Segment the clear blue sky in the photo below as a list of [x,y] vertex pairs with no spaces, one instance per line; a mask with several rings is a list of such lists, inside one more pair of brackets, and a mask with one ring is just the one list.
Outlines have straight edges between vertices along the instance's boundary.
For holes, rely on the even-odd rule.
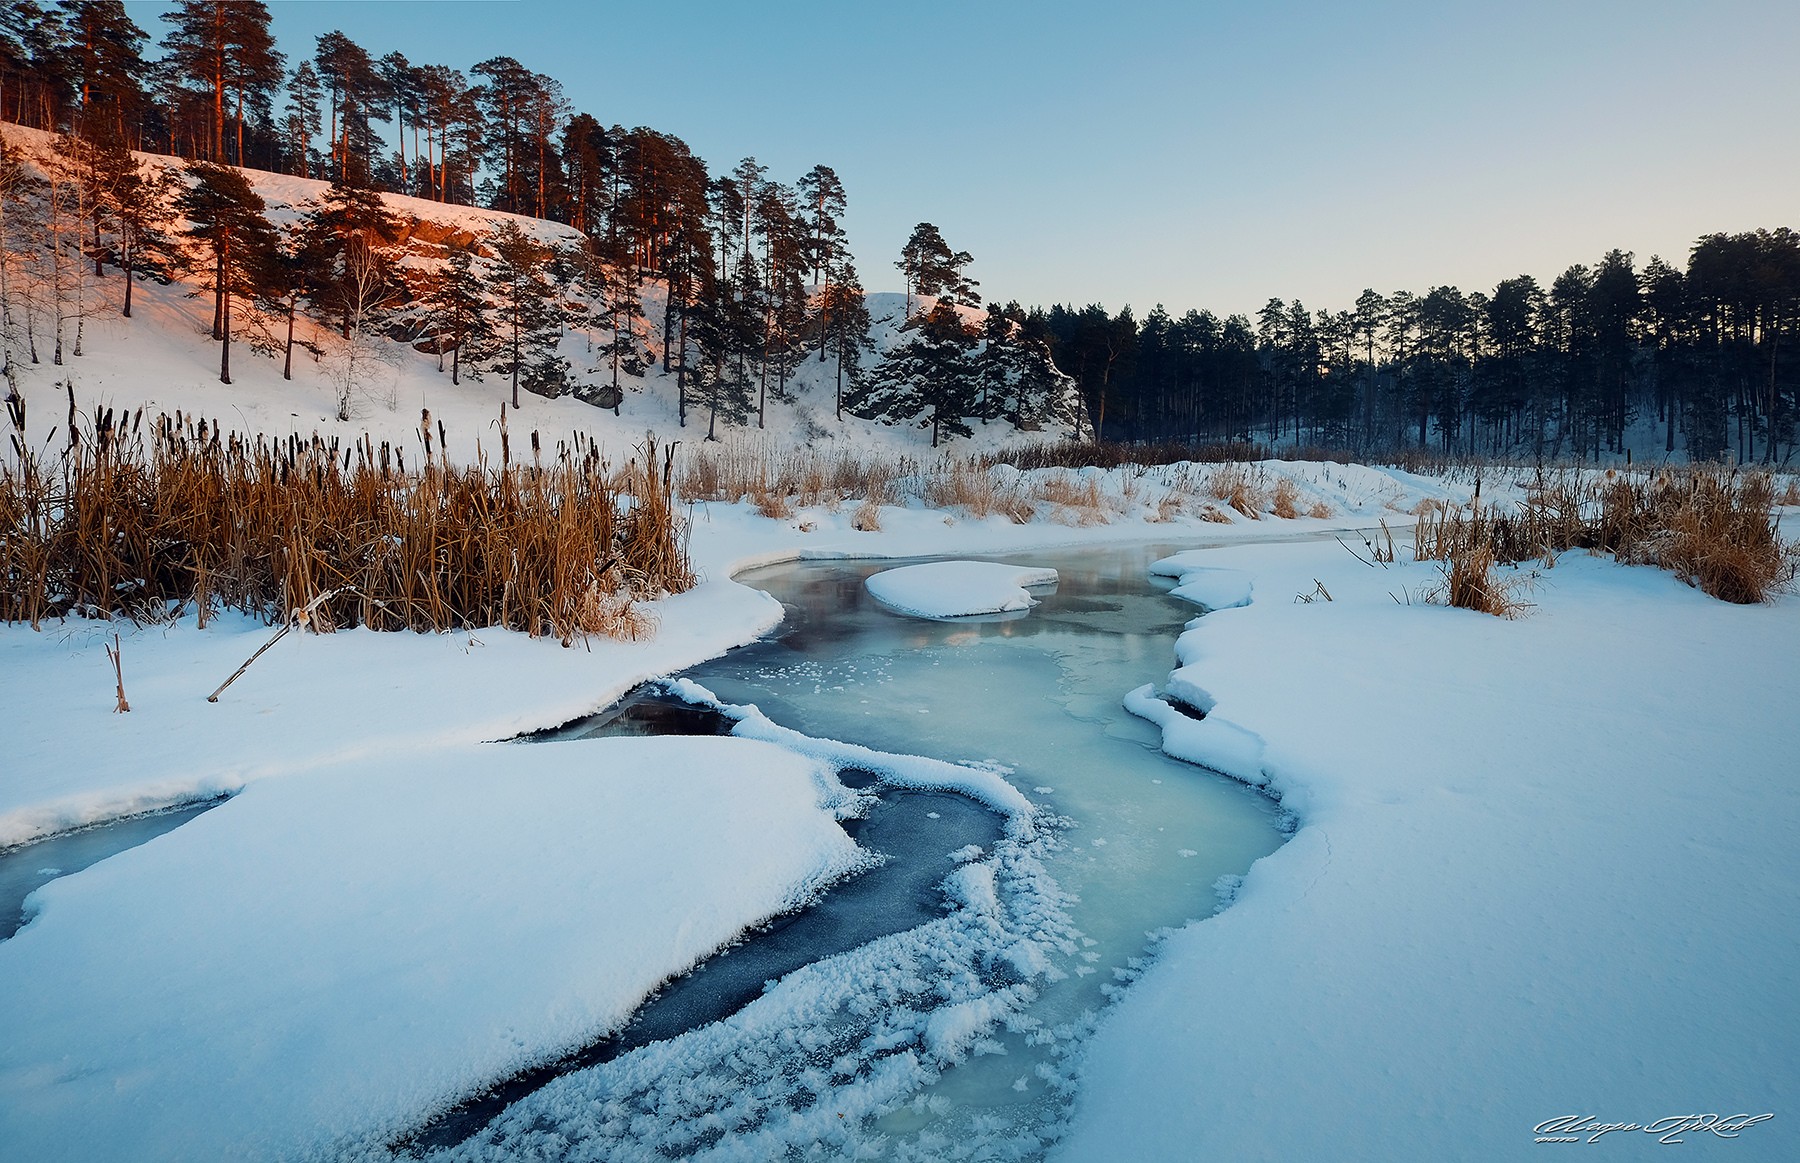
[[[460,67],[500,54],[560,80],[574,104],[608,124],[645,125],[681,136],[716,172],[751,154],[788,182],[819,161],[834,167],[849,189],[848,231],[867,287],[899,289],[892,262],[913,224],[926,219],[976,259],[973,272],[991,298],[1052,301],[1252,312],[1275,294],[1314,307],[1348,307],[1362,288],[1424,290],[1442,282],[1482,291],[1519,272],[1547,281],[1572,262],[1593,262],[1611,246],[1681,262],[1699,233],[1800,224],[1800,3],[1765,0],[1306,2],[1075,3],[972,1],[592,4],[557,0],[271,0],[278,40],[292,63],[324,32],[338,28],[376,56],[398,48],[412,61]],[[162,4],[132,2],[133,18],[160,40]]]

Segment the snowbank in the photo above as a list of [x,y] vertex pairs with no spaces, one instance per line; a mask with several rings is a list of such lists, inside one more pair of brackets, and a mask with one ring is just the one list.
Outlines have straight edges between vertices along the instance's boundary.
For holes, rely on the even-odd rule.
[[795,908],[824,884],[857,867],[863,856],[823,806],[836,786],[827,769],[770,744],[731,738],[662,738],[462,748],[343,765],[305,780],[263,781],[164,837],[41,888],[30,901],[36,917],[0,950],[0,1143],[31,1160],[278,1158],[321,1145],[321,1135],[389,1134],[495,1079],[615,1029],[657,984],[735,938],[746,922]]
[[[1370,568],[1328,543],[1234,547],[1207,555],[1255,577],[1256,603],[1208,615],[1183,637],[1169,688],[1204,692],[1202,724],[1137,691],[1132,705],[1163,725],[1166,747],[1244,778],[1265,778],[1301,822],[1291,842],[1254,866],[1225,912],[1180,931],[1106,1019],[1086,1058],[1076,1120],[1057,1159],[1520,1159],[1537,1150],[1534,1127],[1563,1115],[1642,1125],[1685,1114],[1775,1114],[1729,1141],[1690,1133],[1687,1149],[1741,1161],[1800,1158],[1800,1007],[1799,798],[1789,724],[1800,679],[1800,600],[1746,608],[1713,601],[1663,573],[1570,554],[1535,582],[1532,615],[1516,622],[1417,603],[1437,574],[1429,564]],[[1644,1159],[1673,1148],[1638,1130],[1609,1134],[1601,1149]],[[1322,580],[1334,600],[1294,603]]]
[[[237,615],[216,617],[204,632],[190,618],[169,627],[102,626],[91,622],[52,623],[40,634],[21,626],[0,626],[0,696],[20,719],[8,742],[8,777],[0,781],[0,847],[85,823],[232,791],[255,779],[320,770],[373,755],[405,756],[447,744],[476,744],[566,722],[599,710],[643,680],[702,661],[752,639],[780,620],[780,607],[765,595],[727,581],[705,585],[655,604],[659,625],[655,638],[634,643],[599,639],[572,648],[495,629],[453,634],[388,634],[357,630],[322,636],[290,634],[261,658],[213,705],[204,698],[271,636],[271,629]],[[113,714],[112,671],[101,648],[121,631],[124,679],[132,713]]]
[[1054,586],[1058,578],[1055,569],[1032,569],[998,563],[974,561],[945,561],[896,568],[869,576],[865,583],[868,592],[880,602],[903,613],[926,618],[943,618],[1026,610],[1036,604],[1026,587]]

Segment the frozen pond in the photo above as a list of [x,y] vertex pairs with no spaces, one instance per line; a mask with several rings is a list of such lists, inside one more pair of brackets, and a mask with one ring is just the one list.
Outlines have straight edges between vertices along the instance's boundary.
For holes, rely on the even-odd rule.
[[[1044,551],[1003,560],[1057,569],[1060,584],[1029,612],[954,621],[919,620],[882,607],[865,592],[863,579],[895,562],[798,562],[739,575],[788,607],[776,636],[686,673],[727,705],[755,704],[773,722],[813,737],[998,769],[1040,809],[1028,840],[996,846],[993,882],[1007,918],[1030,918],[1009,928],[969,908],[795,973],[737,1017],[563,1077],[517,1103],[461,1150],[473,1158],[557,1150],[570,1158],[664,1158],[805,1146],[829,1156],[877,1152],[888,1158],[1012,1157],[1039,1153],[1068,1108],[1068,1053],[1111,990],[1130,977],[1156,931],[1213,913],[1220,878],[1238,875],[1282,842],[1279,809],[1243,785],[1163,756],[1156,729],[1122,711],[1123,693],[1167,676],[1176,637],[1196,611],[1147,577],[1150,563],[1179,546]],[[1043,973],[1013,972],[1030,958],[1003,945],[1050,949]]]

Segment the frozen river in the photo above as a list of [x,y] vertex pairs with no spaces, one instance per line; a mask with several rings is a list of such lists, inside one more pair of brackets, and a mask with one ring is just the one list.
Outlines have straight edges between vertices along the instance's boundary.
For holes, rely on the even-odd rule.
[[726,705],[754,704],[768,720],[804,735],[998,770],[1040,810],[932,895],[939,918],[804,968],[733,1018],[565,1075],[517,1102],[460,1150],[484,1157],[564,1150],[570,1158],[742,1157],[802,1145],[834,1156],[879,1153],[888,1158],[1027,1157],[1041,1151],[1061,1122],[1072,1092],[1069,1054],[1111,991],[1130,978],[1158,930],[1212,914],[1224,883],[1281,843],[1280,812],[1269,800],[1237,783],[1162,755],[1158,730],[1121,710],[1123,693],[1167,676],[1175,637],[1197,611],[1148,578],[1148,565],[1173,549],[1137,547],[1038,552],[1003,560],[1057,569],[1060,584],[1028,613],[939,622],[896,614],[868,597],[863,579],[895,563],[797,562],[739,575],[782,601],[788,614],[775,636],[685,673]]

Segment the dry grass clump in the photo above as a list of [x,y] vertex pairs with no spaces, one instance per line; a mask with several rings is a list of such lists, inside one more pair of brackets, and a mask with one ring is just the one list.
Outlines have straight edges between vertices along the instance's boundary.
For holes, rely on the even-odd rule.
[[1800,477],[1789,477],[1786,482],[1785,487],[1775,498],[1775,503],[1782,506],[1800,506]]
[[1242,464],[1224,464],[1213,470],[1209,475],[1205,487],[1210,495],[1245,516],[1259,520],[1268,502],[1267,495],[1256,482],[1250,469]]
[[1323,501],[1316,501],[1309,508],[1307,512],[1310,517],[1317,519],[1331,519],[1335,514],[1331,507]]
[[1002,484],[986,467],[968,461],[945,458],[934,471],[924,476],[920,493],[927,504],[936,508],[962,507],[970,516],[980,519],[999,513],[1017,524],[1029,523],[1036,514],[1035,502],[1025,489],[1011,484]]
[[1298,488],[1291,479],[1284,477],[1277,481],[1272,493],[1271,511],[1277,518],[1289,520],[1296,519],[1299,513],[1296,503],[1298,497]]
[[1053,506],[1052,518],[1060,523],[1085,527],[1109,522],[1111,513],[1097,480],[1092,479],[1082,480],[1072,473],[1065,470],[1047,473],[1037,479],[1032,486],[1032,492],[1039,499]]
[[1165,523],[1171,521],[1185,511],[1185,501],[1178,493],[1170,492],[1158,500],[1153,513],[1146,515],[1146,521],[1153,523]]
[[[1517,562],[1518,558],[1503,558],[1496,555],[1496,519],[1491,509],[1476,507],[1452,509],[1441,505],[1425,511],[1415,529],[1415,560],[1438,560],[1444,579],[1425,595],[1428,601],[1508,618],[1517,617],[1528,605],[1514,595],[1527,580],[1521,576],[1502,580],[1494,574],[1497,561]],[[1392,560],[1392,542],[1389,534],[1387,560]]]
[[1736,475],[1723,470],[1687,472],[1684,479],[1660,479],[1634,491],[1636,511],[1629,520],[1637,539],[1616,549],[1621,559],[1651,562],[1676,573],[1705,592],[1726,601],[1741,604],[1761,602],[1792,583],[1800,560],[1800,546],[1782,542],[1772,512],[1776,496],[1767,474]]
[[916,471],[916,467],[903,458],[888,459],[846,451],[822,453],[809,448],[780,452],[766,446],[709,444],[684,452],[679,458],[676,492],[687,501],[751,502],[764,517],[790,519],[798,509],[821,506],[834,510],[847,502],[881,494],[892,498],[895,479]]
[[1784,542],[1778,534],[1774,481],[1765,473],[1744,473],[1714,465],[1637,474],[1612,470],[1592,481],[1570,471],[1535,480],[1516,513],[1502,514],[1491,508],[1444,509],[1422,517],[1415,531],[1415,554],[1421,560],[1451,561],[1483,549],[1497,562],[1517,562],[1577,548],[1608,552],[1621,561],[1656,565],[1670,570],[1715,598],[1741,604],[1760,602],[1791,585],[1800,566],[1800,547]]
[[321,438],[248,441],[193,417],[117,418],[106,408],[52,461],[25,447],[20,423],[13,439],[16,463],[0,464],[0,619],[32,623],[69,614],[160,621],[193,602],[203,623],[215,607],[233,607],[276,622],[309,605],[314,629],[360,625],[379,630],[437,630],[493,625],[568,640],[591,634],[639,636],[652,627],[633,599],[682,590],[692,585],[682,526],[670,498],[672,463],[650,441],[617,473],[580,437],[545,464],[536,432],[531,435],[532,464],[514,464],[503,419],[501,464],[457,467],[430,457],[409,472],[403,449],[366,438],[347,447]]
[[1502,581],[1495,576],[1493,552],[1483,545],[1451,555],[1439,592],[1427,596],[1453,607],[1472,610],[1505,618],[1515,618],[1526,608],[1526,604],[1514,597],[1512,592],[1527,579],[1519,575]]

